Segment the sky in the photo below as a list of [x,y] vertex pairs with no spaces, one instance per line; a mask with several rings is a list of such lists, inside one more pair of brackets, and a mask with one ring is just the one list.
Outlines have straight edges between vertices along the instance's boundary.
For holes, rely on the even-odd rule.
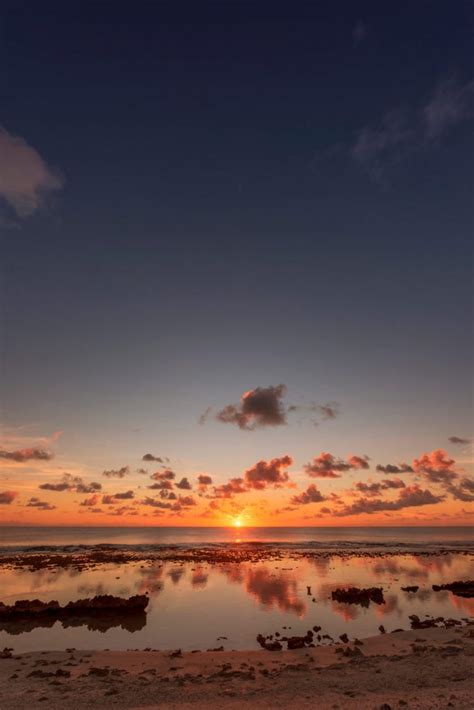
[[43,2],[5,0],[0,10],[0,127],[1,351],[0,525],[472,525],[473,506],[472,277],[474,78],[472,56],[472,3],[360,3],[134,2]]

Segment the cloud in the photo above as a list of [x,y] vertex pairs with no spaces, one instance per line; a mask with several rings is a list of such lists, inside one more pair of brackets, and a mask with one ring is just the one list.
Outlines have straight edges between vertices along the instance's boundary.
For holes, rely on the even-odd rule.
[[82,507],[93,507],[97,505],[99,498],[99,497],[96,493],[89,498],[84,499],[79,505]]
[[341,459],[337,459],[331,454],[326,452],[322,452],[319,456],[313,458],[312,462],[307,464],[303,467],[305,472],[311,477],[316,478],[340,478],[340,472],[344,472],[353,469],[369,469],[368,456],[360,456],[350,455],[347,461]]
[[474,479],[467,477],[463,477],[457,485],[450,483],[447,484],[446,488],[451,495],[456,499],[465,502],[474,502]]
[[468,445],[472,443],[472,439],[468,438],[463,438],[456,436],[450,436],[449,438],[449,442],[456,445]]
[[155,462],[164,463],[164,459],[160,456],[156,456],[150,453],[148,453],[144,455],[143,454],[142,461]]
[[357,482],[355,485],[357,491],[372,496],[380,494],[380,492],[384,490],[405,488],[406,486],[404,482],[400,479],[384,479],[380,482],[367,483],[363,482]]
[[183,477],[180,481],[175,484],[177,488],[184,490],[191,490],[192,487],[187,477]]
[[234,497],[234,495],[248,492],[248,488],[243,478],[231,478],[227,483],[219,485],[214,487],[214,495],[209,497],[222,498],[226,498],[230,499]]
[[359,19],[354,26],[352,32],[353,42],[353,46],[356,47],[364,41],[367,36],[368,29],[366,24]]
[[386,113],[378,124],[364,127],[359,131],[356,139],[351,148],[352,157],[374,180],[383,183],[386,178],[386,172],[416,152],[428,149],[446,133],[463,122],[472,119],[474,115],[473,105],[474,101],[474,81],[461,85],[453,79],[439,83],[426,103],[416,108],[401,110],[393,110]]
[[317,488],[315,484],[310,484],[307,489],[300,494],[292,496],[290,500],[291,504],[296,505],[304,505],[312,503],[322,502],[326,500],[326,499]]
[[114,470],[115,469],[108,470],[104,470],[102,475],[109,478],[123,478],[124,476],[129,474],[130,472],[129,466],[125,466],[121,468]]
[[180,513],[186,509],[196,505],[196,502],[192,496],[179,496],[175,502],[171,503],[168,501],[159,500],[154,498],[148,497],[141,501],[141,504],[153,507],[162,510],[167,510],[173,513]]
[[133,490],[126,490],[128,491],[111,494],[107,494],[102,497],[102,504],[106,504],[113,505],[116,501],[123,500],[129,500],[134,498],[134,494]]
[[18,492],[16,491],[6,490],[8,491],[1,491],[0,494],[0,505],[8,505],[12,503],[14,499],[18,496]]
[[14,461],[20,463],[26,462],[31,460],[44,461],[50,460],[55,456],[52,452],[42,447],[33,447],[12,451],[0,450],[0,458]]
[[206,493],[208,489],[209,486],[212,485],[213,481],[212,477],[206,474],[200,474],[197,479],[198,485],[198,490],[201,495]]
[[46,511],[50,511],[56,509],[56,506],[41,500],[36,497],[31,497],[25,507],[31,507]]
[[448,457],[447,453],[442,449],[438,449],[429,453],[425,453],[418,459],[414,459],[413,463],[413,467],[416,472],[422,472],[426,479],[433,483],[448,483],[453,481],[458,477],[458,473],[454,470],[455,460]]
[[395,511],[410,507],[416,507],[436,504],[444,500],[445,496],[437,496],[427,489],[423,490],[418,486],[411,486],[401,490],[397,499],[393,501],[380,499],[368,498],[362,498],[349,505],[345,505],[342,509],[333,512],[333,516],[340,517],[363,514],[370,514],[383,511]]
[[33,147],[29,146],[23,138],[11,134],[4,128],[0,126],[0,196],[14,211],[18,217],[28,217],[40,208],[44,206],[47,198],[51,193],[62,188],[63,184],[63,179],[49,167],[40,155]]
[[289,481],[289,476],[287,472],[282,470],[288,467],[294,462],[290,456],[286,455],[282,457],[273,459],[269,462],[262,460],[258,462],[252,467],[244,472],[244,479],[246,484],[249,489],[264,490],[267,486],[280,487],[287,485]]
[[413,473],[414,469],[409,465],[405,463],[401,463],[397,465],[390,464],[384,465],[376,465],[376,471],[388,474]]
[[423,109],[423,117],[425,124],[427,139],[437,139],[449,129],[472,117],[473,115],[474,81],[461,86],[455,81],[451,79],[440,83],[435,89],[431,98]]
[[172,482],[169,480],[163,479],[165,480],[159,480],[157,481],[153,484],[147,487],[150,489],[155,490],[172,490],[173,486]]
[[229,404],[217,413],[216,418],[223,423],[230,423],[238,425],[242,430],[253,430],[260,427],[271,426],[278,426],[286,424],[286,414],[282,399],[286,393],[287,389],[284,383],[276,386],[258,387],[243,394],[239,404]]
[[199,417],[198,422],[200,425],[204,425],[206,423],[210,416],[212,412],[213,408],[210,406],[206,408],[206,409]]
[[161,472],[157,472],[153,474],[152,474],[151,478],[155,480],[173,480],[176,476],[176,474],[172,471],[168,469],[166,470]]
[[69,473],[64,473],[61,480],[57,483],[51,483],[47,482],[39,485],[39,489],[57,492],[74,491],[84,494],[100,491],[102,487],[100,483],[95,482],[85,483],[81,477],[73,475]]

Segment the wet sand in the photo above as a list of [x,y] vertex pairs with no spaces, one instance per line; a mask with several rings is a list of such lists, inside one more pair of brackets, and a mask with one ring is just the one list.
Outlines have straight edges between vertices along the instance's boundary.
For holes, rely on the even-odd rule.
[[0,709],[9,710],[26,707],[76,708],[101,707],[153,709],[158,708],[273,708],[286,707],[331,709],[362,708],[385,710],[400,708],[451,708],[471,710],[474,706],[474,623],[449,629],[436,628],[379,635],[365,640],[358,647],[351,643],[289,651],[211,651],[181,653],[177,651],[80,651],[28,653],[0,659]]

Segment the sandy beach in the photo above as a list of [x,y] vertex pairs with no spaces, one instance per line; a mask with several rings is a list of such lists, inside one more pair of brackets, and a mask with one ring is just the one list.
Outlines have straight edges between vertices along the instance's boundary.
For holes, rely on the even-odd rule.
[[361,645],[339,643],[332,646],[279,652],[261,651],[212,651],[182,653],[178,651],[110,651],[92,652],[70,649],[66,652],[15,653],[0,660],[0,707],[5,710],[36,706],[85,708],[90,706],[146,709],[165,708],[309,707],[328,708],[370,708],[388,710],[398,708],[442,708],[471,709],[474,705],[474,624],[462,628],[409,631],[381,635],[363,640]]

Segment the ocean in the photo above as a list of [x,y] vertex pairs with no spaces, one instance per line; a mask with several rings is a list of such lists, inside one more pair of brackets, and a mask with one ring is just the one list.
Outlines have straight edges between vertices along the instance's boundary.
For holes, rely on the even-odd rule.
[[271,544],[289,547],[311,546],[326,549],[388,547],[413,548],[435,548],[441,544],[453,548],[474,545],[474,527],[251,527],[247,528],[219,527],[0,527],[0,551],[20,551],[37,547],[52,548],[70,546],[110,545],[128,548],[156,547],[173,545],[186,546],[234,544]]
[[[13,623],[0,620],[0,645],[14,648],[16,652],[68,648],[109,649],[145,648],[203,650],[221,645],[227,649],[258,649],[257,634],[303,634],[315,626],[323,628],[320,643],[330,643],[344,633],[360,639],[378,633],[381,625],[388,631],[410,628],[411,615],[450,619],[463,624],[474,614],[474,599],[433,589],[433,585],[474,578],[474,529],[462,527],[372,528],[248,528],[154,527],[142,528],[4,527],[0,529],[0,602],[10,605],[19,600],[57,600],[61,603],[106,594],[127,598],[135,594],[148,595],[149,601],[145,614],[129,618],[97,618],[62,621],[43,619]],[[383,603],[364,605],[336,602],[332,596],[335,589],[353,587],[381,587],[384,597]],[[416,592],[404,589],[415,586]]]

